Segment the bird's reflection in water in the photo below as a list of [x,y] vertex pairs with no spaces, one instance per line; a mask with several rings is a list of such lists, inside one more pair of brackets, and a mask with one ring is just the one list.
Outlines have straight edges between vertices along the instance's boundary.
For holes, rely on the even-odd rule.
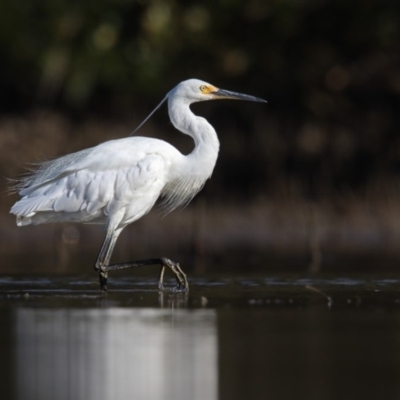
[[218,357],[216,315],[214,310],[155,309],[151,308],[134,309],[117,308],[101,309],[16,309],[16,325],[17,333],[16,354],[17,398],[46,400],[71,399],[142,399],[217,399],[218,379],[217,361]]
[[187,292],[181,293],[172,293],[165,291],[159,291],[159,295],[158,299],[159,305],[162,308],[176,308],[174,309],[182,308],[186,308],[188,305],[188,298],[189,296]]

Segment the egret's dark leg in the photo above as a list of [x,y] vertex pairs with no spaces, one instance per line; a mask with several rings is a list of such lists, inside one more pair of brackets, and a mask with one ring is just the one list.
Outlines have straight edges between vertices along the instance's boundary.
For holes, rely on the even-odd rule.
[[188,291],[189,287],[187,277],[178,264],[165,257],[141,260],[130,262],[115,264],[109,264],[114,247],[117,239],[122,230],[118,230],[114,231],[107,231],[106,237],[99,254],[94,268],[99,272],[99,275],[101,290],[106,291],[107,289],[107,282],[108,272],[118,270],[139,267],[158,264],[161,265],[161,269],[158,282],[158,287],[160,290],[164,290],[163,279],[166,266],[173,272],[177,281],[177,286],[172,290],[177,291]]
[[99,277],[101,289],[103,291],[107,291],[107,285],[108,271],[104,268],[109,265],[110,259],[117,240],[122,230],[107,230],[107,234],[99,253],[95,265],[95,270],[99,272]]

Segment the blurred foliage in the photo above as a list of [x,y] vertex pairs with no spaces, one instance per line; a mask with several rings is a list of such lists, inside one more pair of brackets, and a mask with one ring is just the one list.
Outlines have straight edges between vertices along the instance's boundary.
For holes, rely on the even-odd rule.
[[[268,108],[228,105],[204,109],[219,132],[228,132],[220,138],[224,149],[219,166],[236,172],[219,176],[213,183],[216,194],[224,193],[225,187],[232,187],[245,196],[298,192],[307,197],[330,196],[332,191],[349,190],[365,191],[372,187],[379,192],[389,186],[397,189],[400,166],[399,112],[400,98],[400,3],[396,0],[361,2],[342,0],[226,0],[217,1],[137,0],[103,0],[78,2],[69,0],[1,0],[0,12],[0,113],[29,115],[30,110],[41,108],[57,110],[72,115],[99,115],[103,118],[129,117],[137,109],[143,117],[178,81],[193,77],[204,79],[222,87],[263,97],[269,100]],[[78,140],[72,126],[65,132]],[[10,144],[3,139],[3,151]]]
[[349,111],[348,97],[363,87],[360,97],[371,92],[398,94],[400,90],[400,76],[398,71],[399,29],[400,6],[396,0],[371,1],[360,4],[343,0],[255,0],[193,1],[157,0],[105,0],[77,2],[66,0],[23,0],[19,1],[3,0],[0,5],[0,52],[2,60],[1,89],[2,109],[11,109],[20,105],[31,106],[39,100],[74,107],[96,106],[100,100],[107,103],[118,98],[162,93],[184,78],[196,76],[227,82],[240,81],[235,85],[252,89],[258,87],[265,93],[284,99],[288,103],[298,102],[315,114],[336,116],[338,110]]

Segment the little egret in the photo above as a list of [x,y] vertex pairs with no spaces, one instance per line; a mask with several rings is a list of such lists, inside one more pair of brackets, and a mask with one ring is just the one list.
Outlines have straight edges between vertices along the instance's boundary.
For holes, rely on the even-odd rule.
[[163,280],[166,267],[170,268],[178,281],[174,291],[188,291],[189,287],[186,276],[178,264],[165,257],[115,264],[110,264],[111,256],[118,237],[125,227],[145,215],[153,206],[160,196],[163,201],[163,205],[168,212],[185,205],[199,192],[214,170],[219,150],[219,142],[215,130],[204,118],[194,115],[190,109],[190,105],[195,102],[218,99],[237,99],[258,102],[267,102],[259,98],[221,89],[197,79],[190,79],[180,83],[170,91],[158,106],[138,127],[133,133],[143,125],[165,100],[168,100],[169,116],[175,128],[192,137],[195,143],[194,151],[185,156],[167,142],[149,137],[130,137],[104,142],[94,147],[73,153],[41,164],[37,170],[30,175],[21,179],[14,187],[22,198],[14,204],[10,212],[16,216],[18,226],[56,222],[75,222],[101,224],[107,225],[106,236],[95,264],[95,269],[99,274],[101,290],[106,291],[109,271],[157,264],[161,265],[158,286],[160,290],[164,289]]

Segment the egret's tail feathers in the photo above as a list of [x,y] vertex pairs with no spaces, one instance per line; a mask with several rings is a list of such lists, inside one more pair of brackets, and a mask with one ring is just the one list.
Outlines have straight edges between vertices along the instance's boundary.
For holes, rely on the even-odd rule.
[[47,211],[52,211],[51,207],[55,200],[48,199],[44,196],[38,196],[36,197],[25,197],[16,202],[11,209],[10,212],[11,213],[18,216],[30,217],[34,215],[38,211],[42,212]]
[[36,214],[36,209],[34,201],[38,199],[23,198],[14,204],[9,213],[16,215],[16,220],[17,226],[24,226],[29,225],[34,223],[33,218]]

